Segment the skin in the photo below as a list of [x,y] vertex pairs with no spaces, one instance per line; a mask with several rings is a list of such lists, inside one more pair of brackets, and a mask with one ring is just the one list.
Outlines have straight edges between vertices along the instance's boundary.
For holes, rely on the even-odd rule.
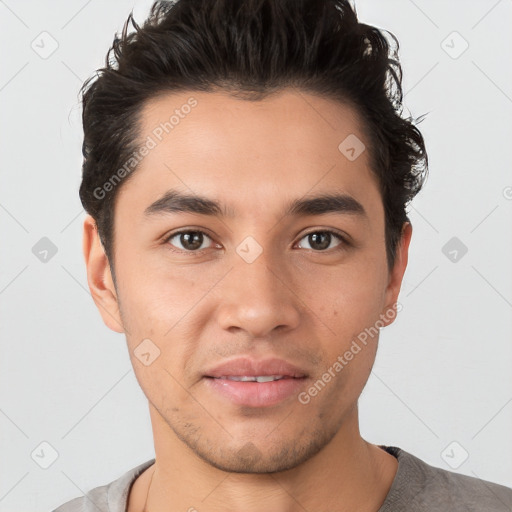
[[[230,511],[377,511],[385,499],[398,468],[396,458],[360,437],[357,402],[369,376],[377,350],[377,335],[305,406],[294,396],[268,408],[239,407],[207,388],[203,375],[207,369],[235,356],[283,358],[308,373],[307,390],[349,347],[358,334],[374,324],[396,303],[406,265],[412,229],[406,222],[392,270],[386,260],[383,205],[375,175],[370,171],[368,150],[351,162],[337,148],[350,133],[365,141],[357,113],[346,105],[290,88],[262,101],[252,102],[234,98],[222,92],[182,92],[155,97],[143,107],[141,141],[193,95],[199,104],[144,158],[139,167],[119,191],[115,209],[115,257],[116,287],[92,217],[85,218],[83,245],[90,291],[107,327],[125,333],[134,372],[148,400],[157,462],[137,479],[130,494],[128,511],[143,511],[145,501],[150,512],[187,510]],[[229,209],[230,216],[222,217],[179,212],[147,217],[143,211],[169,189],[209,197]],[[292,200],[337,192],[347,194],[363,204],[366,216],[340,212],[305,216],[284,216],[285,209]],[[208,234],[199,253],[187,254],[178,236],[167,240],[174,231],[185,228],[202,229]],[[160,349],[160,356],[147,367],[133,354],[136,347],[147,337]],[[348,243],[332,238],[329,248],[319,251],[306,235],[331,229],[344,235]],[[262,247],[262,252],[252,264],[241,258],[235,248],[249,235]]]

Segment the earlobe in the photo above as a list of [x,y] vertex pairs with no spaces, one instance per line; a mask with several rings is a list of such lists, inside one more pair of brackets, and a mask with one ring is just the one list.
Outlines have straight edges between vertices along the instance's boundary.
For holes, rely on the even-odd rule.
[[83,252],[86,266],[88,285],[93,299],[100,313],[105,324],[112,330],[116,332],[123,333],[124,331],[119,310],[117,294],[112,278],[110,266],[98,233],[97,227],[93,218],[89,215],[87,215],[83,225]]
[[382,314],[386,325],[391,324],[395,319],[397,310],[396,306],[403,278],[408,262],[408,252],[412,234],[412,226],[410,222],[405,222],[402,228],[401,237],[396,249],[394,264],[392,269],[389,274],[389,280],[386,292],[385,308]]

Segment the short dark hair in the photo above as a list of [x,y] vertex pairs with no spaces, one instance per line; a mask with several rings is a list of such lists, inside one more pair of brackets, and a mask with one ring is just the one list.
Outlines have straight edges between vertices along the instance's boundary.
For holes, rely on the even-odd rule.
[[[147,101],[162,93],[182,91],[224,91],[243,100],[259,100],[289,87],[351,105],[361,117],[372,169],[378,179],[385,212],[386,255],[389,267],[393,265],[404,222],[409,221],[405,207],[421,188],[428,171],[428,160],[423,138],[412,118],[403,116],[402,70],[398,57],[399,42],[394,35],[376,27],[358,22],[356,11],[347,0],[179,0],[175,1],[155,1],[142,27],[136,23],[131,13],[107,54],[105,65],[84,83],[80,91],[83,105],[83,126],[84,130],[82,180],[79,193],[84,208],[94,219],[112,271],[114,267],[114,204],[120,187],[134,172],[118,173],[124,182],[117,186],[111,180],[140,147],[139,134],[142,108]],[[130,22],[135,30],[128,33]]]

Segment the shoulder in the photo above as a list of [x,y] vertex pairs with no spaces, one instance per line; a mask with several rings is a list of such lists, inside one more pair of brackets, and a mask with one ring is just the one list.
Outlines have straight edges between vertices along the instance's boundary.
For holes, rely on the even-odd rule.
[[512,512],[512,489],[508,487],[474,477],[456,473],[432,466],[402,449],[395,447],[383,447],[398,458],[399,464],[397,474],[383,506],[379,512],[387,512],[401,510],[414,510],[418,512],[438,511],[463,512],[481,511],[492,512]]
[[63,504],[52,512],[125,512],[129,492],[132,485],[138,476],[146,469],[154,463],[154,458],[126,472],[122,476],[108,484],[97,487],[89,491],[83,496],[75,498]]

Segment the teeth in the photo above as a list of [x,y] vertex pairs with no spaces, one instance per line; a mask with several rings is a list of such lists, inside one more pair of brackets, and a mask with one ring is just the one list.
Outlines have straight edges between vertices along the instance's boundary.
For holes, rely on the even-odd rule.
[[284,376],[280,375],[273,375],[269,376],[235,376],[219,377],[221,378],[235,381],[250,382],[268,382],[285,378]]
[[259,376],[257,377],[256,378],[257,382],[268,382],[281,379],[285,377],[281,376]]

